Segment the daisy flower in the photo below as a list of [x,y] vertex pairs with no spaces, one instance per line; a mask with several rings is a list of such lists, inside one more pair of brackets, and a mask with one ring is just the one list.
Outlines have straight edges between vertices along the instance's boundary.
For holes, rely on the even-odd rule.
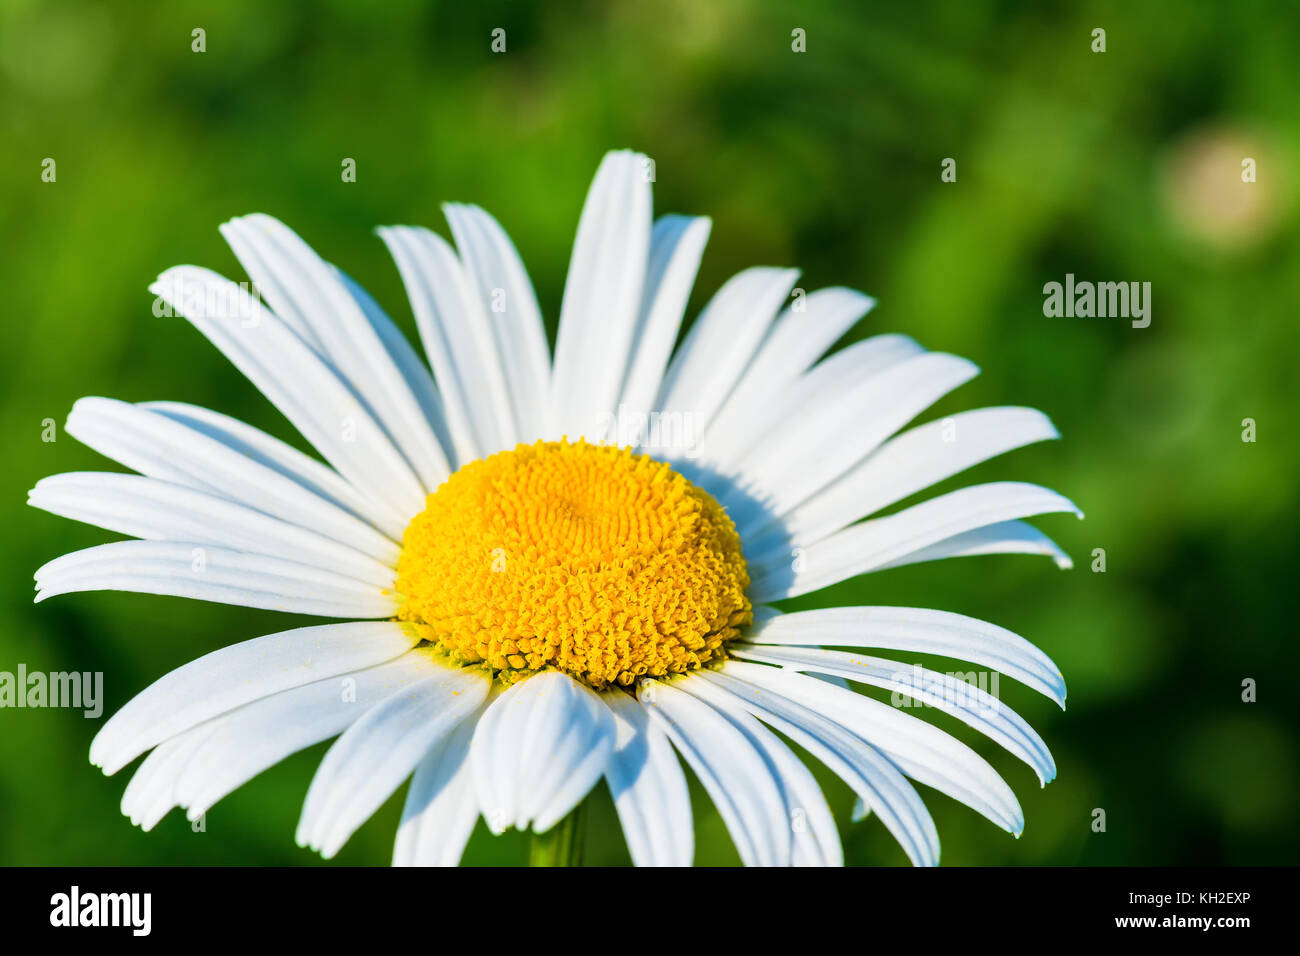
[[74,472],[42,479],[29,494],[33,506],[130,537],[59,557],[36,571],[37,601],[73,591],[128,590],[339,619],[229,645],[161,677],[104,723],[89,758],[110,775],[147,753],[124,792],[122,811],[147,831],[177,805],[195,820],[224,796],[294,752],[335,737],[307,791],[296,840],[329,858],[410,777],[393,863],[456,864],[480,815],[490,829],[566,833],[584,797],[604,778],[635,864],[691,864],[695,841],[683,759],[715,804],[746,865],[842,864],[837,826],[813,775],[782,738],[793,741],[843,779],[918,866],[939,861],[939,836],[914,782],[946,793],[1015,835],[1024,821],[1013,790],[976,751],[910,712],[853,689],[850,682],[951,714],[1022,759],[1045,784],[1056,771],[1042,738],[991,693],[960,677],[861,653],[861,648],[958,658],[1018,680],[1064,706],[1064,678],[1042,650],[998,626],[940,610],[879,606],[780,612],[774,604],[877,569],[967,555],[1035,552],[1068,567],[1066,554],[1023,518],[1078,509],[1054,491],[1014,481],[972,485],[880,516],[881,512],[973,464],[1058,434],[1043,413],[1020,407],[985,408],[902,430],[936,400],[978,373],[974,364],[896,335],[876,335],[822,357],[875,303],[845,287],[802,294],[792,269],[750,268],[723,284],[673,351],[711,223],[702,217],[653,216],[648,159],[624,150],[604,157],[580,217],[552,358],[530,277],[498,221],[474,205],[445,207],[455,246],[419,226],[379,229],[403,278],[429,367],[371,296],[274,218],[252,214],[221,227],[253,286],[189,265],[167,270],[151,288],[161,305],[190,321],[284,414],[324,461],[219,412],[182,403],[82,398],[71,409],[67,432],[136,473]]

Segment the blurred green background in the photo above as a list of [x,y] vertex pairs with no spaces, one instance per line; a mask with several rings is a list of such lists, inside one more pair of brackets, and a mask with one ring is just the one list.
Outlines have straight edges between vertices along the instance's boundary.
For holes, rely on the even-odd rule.
[[[984,373],[924,416],[1001,403],[1045,409],[1065,438],[991,461],[946,486],[1006,478],[1043,482],[1074,498],[1088,515],[1040,522],[1077,560],[1069,573],[1035,557],[976,558],[881,572],[797,602],[909,604],[975,614],[1028,636],[1056,659],[1069,681],[1068,711],[1007,680],[1001,695],[1042,733],[1059,763],[1058,781],[1041,791],[1027,767],[955,722],[934,718],[985,753],[1019,793],[1028,825],[1018,842],[954,801],[925,789],[949,864],[1247,864],[1296,862],[1297,743],[1294,671],[1297,498],[1296,375],[1300,258],[1294,203],[1300,152],[1300,5],[1290,2],[939,3],[591,2],[581,3],[107,2],[5,0],[0,7],[0,249],[4,531],[0,670],[103,670],[107,715],[165,671],[223,645],[309,620],[134,594],[76,594],[32,606],[31,573],[48,559],[114,536],[24,507],[25,490],[46,473],[116,467],[60,432],[77,396],[181,400],[220,409],[290,439],[290,427],[185,321],[152,316],[146,286],[166,266],[193,261],[244,278],[215,226],[251,210],[276,214],[367,287],[407,330],[414,328],[396,271],[372,227],[415,222],[446,232],[440,201],[476,201],[495,213],[515,239],[553,323],[583,194],[605,149],[634,146],[657,160],[656,210],[709,214],[715,222],[690,314],[730,275],[749,264],[800,265],[805,289],[843,283],[875,294],[881,304],[850,337],[895,330],[977,361]],[[69,710],[0,710],[0,864],[316,864],[319,858],[293,845],[294,823],[322,745],[288,760],[218,804],[198,834],[176,812],[144,835],[116,810],[128,773],[105,779],[85,756],[98,723]],[[1042,286],[1065,276],[1153,283],[1152,323],[1044,317]],[[822,773],[852,863],[903,864],[904,856],[877,821],[849,824],[850,791]],[[386,864],[403,798],[399,792],[345,847],[340,862]],[[589,862],[627,861],[607,794],[598,793],[588,836]],[[736,860],[716,811],[696,788],[699,863]],[[511,864],[527,858],[522,836],[491,839],[480,825],[466,861]],[[1258,182],[1241,182],[1241,158],[1257,159]],[[490,31],[506,29],[507,53],[490,53]],[[1259,681],[1258,703],[1241,702],[1243,679]],[[957,182],[940,182],[943,158],[957,159]],[[59,422],[59,441],[40,441],[45,418]],[[43,158],[57,160],[57,182],[41,182]],[[340,181],[343,158],[356,159],[357,182]],[[1106,573],[1090,570],[1093,548],[1106,549]],[[206,53],[191,52],[192,29],[206,30]],[[1107,52],[1091,52],[1095,27],[1107,30]],[[792,29],[806,30],[807,52],[791,51]],[[1244,418],[1256,420],[1257,442],[1241,441]],[[1093,809],[1106,810],[1107,832],[1092,832]]]

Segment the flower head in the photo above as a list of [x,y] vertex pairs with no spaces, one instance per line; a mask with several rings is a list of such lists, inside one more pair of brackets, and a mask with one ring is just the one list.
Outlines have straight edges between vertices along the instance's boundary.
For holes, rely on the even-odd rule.
[[169,270],[150,288],[225,353],[316,449],[323,461],[216,411],[178,403],[80,399],[68,419],[68,433],[136,472],[59,474],[37,483],[30,504],[131,537],[54,559],[37,572],[37,600],[84,589],[132,590],[343,619],[224,647],[158,679],[105,724],[91,746],[91,760],[112,774],[147,752],[123,796],[123,811],[148,830],[176,805],[193,817],[286,755],[336,736],[307,792],[297,840],[330,856],[410,777],[395,863],[455,864],[480,816],[491,830],[553,828],[605,777],[635,863],[689,864],[694,842],[682,757],[716,804],[746,864],[842,863],[837,827],[811,773],[774,731],[792,740],[846,781],[918,865],[938,862],[938,835],[913,780],[948,793],[1014,834],[1024,825],[1013,791],[976,751],[918,717],[848,687],[853,680],[953,714],[1028,764],[1045,784],[1056,773],[1050,753],[1028,724],[986,690],[953,676],[860,653],[862,647],[966,659],[1020,681],[1064,705],[1062,675],[1035,645],[998,627],[952,613],[901,607],[842,607],[782,614],[774,604],[872,570],[949,557],[1018,552],[1069,558],[1023,518],[1078,509],[1053,491],[1016,482],[973,485],[879,517],[881,511],[981,461],[1057,434],[1043,414],[1024,408],[984,408],[899,432],[932,403],[977,373],[972,363],[883,334],[822,357],[875,303],[839,287],[789,298],[796,272],[750,268],[723,285],[673,352],[710,225],[703,219],[669,215],[652,222],[646,158],[615,151],[601,164],[580,221],[552,360],[533,288],[511,242],[493,217],[473,206],[446,207],[456,248],[422,227],[380,229],[407,287],[428,367],[375,301],[280,222],[257,214],[221,227],[260,294],[191,265]]

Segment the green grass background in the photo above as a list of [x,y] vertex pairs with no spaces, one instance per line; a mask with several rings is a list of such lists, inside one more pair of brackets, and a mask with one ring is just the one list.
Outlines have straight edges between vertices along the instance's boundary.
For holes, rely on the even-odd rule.
[[[714,230],[692,301],[691,316],[726,277],[751,264],[800,265],[805,289],[843,283],[873,293],[881,304],[850,337],[895,330],[977,361],[984,373],[925,416],[994,404],[1030,404],[1052,415],[1065,440],[1012,453],[944,486],[1007,478],[1044,482],[1075,499],[1088,516],[1040,521],[1077,560],[1071,573],[1029,556],[967,559],[877,573],[797,602],[921,605],[974,614],[1023,633],[1053,655],[1069,681],[1068,711],[1007,680],[1002,697],[1040,730],[1059,763],[1059,780],[1042,791],[1028,768],[953,722],[935,718],[988,756],[1020,794],[1028,826],[1018,842],[952,800],[926,790],[949,864],[1295,863],[1298,790],[1294,676],[1297,474],[1296,338],[1300,256],[1293,209],[1300,144],[1298,6],[1289,2],[938,3],[594,2],[577,3],[127,2],[8,0],[0,7],[0,321],[3,549],[0,553],[0,670],[103,670],[108,713],[160,675],[208,650],[309,620],[141,594],[77,594],[31,605],[31,573],[46,560],[113,536],[24,507],[25,490],[46,473],[115,467],[60,432],[77,396],[183,400],[217,408],[291,439],[290,427],[185,321],[152,316],[146,286],[166,266],[191,261],[243,278],[215,227],[229,216],[260,210],[280,217],[367,287],[408,331],[413,325],[396,271],[372,227],[422,223],[446,233],[439,202],[476,201],[494,212],[516,240],[553,324],[581,201],[605,149],[634,146],[657,160],[656,210],[712,215]],[[321,746],[286,761],[217,805],[198,834],[176,812],[144,835],[116,810],[128,774],[105,779],[85,756],[97,724],[67,710],[0,710],[0,864],[318,864],[291,836]],[[1154,321],[1142,331],[1121,320],[1044,318],[1041,286],[1070,272],[1082,279],[1151,281]],[[849,791],[822,773],[851,863],[902,864],[903,855],[877,822],[848,823]],[[385,864],[400,811],[400,792],[345,847],[341,863]],[[607,794],[598,793],[590,820],[589,861],[627,860]],[[716,810],[695,789],[699,863],[736,860]],[[520,863],[528,847],[517,833],[493,840],[480,826],[466,856],[470,863]],[[1258,183],[1240,182],[1240,157],[1257,158]],[[957,159],[957,183],[940,182],[942,158]],[[1241,702],[1242,679],[1258,680],[1259,702]],[[493,28],[507,30],[507,53],[489,52]],[[1090,52],[1092,28],[1107,29],[1107,52]],[[357,160],[357,183],[341,182],[342,158]],[[207,53],[190,52],[193,28],[206,29]],[[57,160],[57,183],[40,181],[43,158]],[[59,422],[59,441],[40,441],[45,418]],[[1090,571],[1092,549],[1106,549],[1107,572]],[[807,53],[791,52],[793,28],[807,31]],[[1257,421],[1258,441],[1242,443],[1242,419]],[[1107,811],[1106,832],[1092,832],[1094,808]]]

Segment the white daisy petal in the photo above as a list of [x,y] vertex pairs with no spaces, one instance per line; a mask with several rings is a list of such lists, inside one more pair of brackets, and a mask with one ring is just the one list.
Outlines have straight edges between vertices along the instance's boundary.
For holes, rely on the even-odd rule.
[[267,255],[269,239],[259,234],[255,226],[244,223],[238,218],[217,227],[252,281],[255,294],[267,302],[280,320],[321,357],[328,360],[329,352],[312,320],[313,309],[300,305],[291,287],[281,280],[286,278],[282,254]]
[[844,475],[792,510],[778,511],[766,535],[752,528],[746,538],[748,551],[761,560],[764,539],[780,539],[779,547],[785,548],[788,541],[804,548],[836,531],[977,464],[1025,445],[1060,437],[1050,420],[1040,412],[1029,408],[1003,407],[969,411],[913,428],[887,442]]
[[552,381],[553,436],[567,435],[571,441],[580,437],[599,438],[601,417],[615,409],[628,368],[629,351],[637,324],[650,247],[652,202],[648,158],[632,151],[615,151],[605,155],[592,183],[580,219],[562,301]]
[[206,722],[164,742],[149,753],[130,780],[123,794],[120,807],[123,814],[146,832],[152,830],[177,803],[174,787],[177,774],[201,747],[213,729],[212,722]]
[[263,289],[276,315],[297,315],[324,349],[320,353],[360,397],[420,479],[427,493],[437,487],[450,473],[448,461],[407,383],[371,322],[334,267],[324,261],[293,230],[271,216],[256,214],[237,218],[222,225],[221,231],[235,250],[252,247],[257,255],[246,267],[259,288],[270,278],[275,279]]
[[426,493],[411,467],[365,406],[325,360],[284,323],[235,284],[209,270],[182,265],[165,271],[149,289],[187,319],[239,368],[335,468],[362,491],[403,515],[418,513]]
[[376,586],[293,561],[192,542],[146,541],[131,540],[106,544],[67,554],[49,562],[36,571],[37,602],[65,593],[102,590],[115,590],[183,597],[247,607],[341,618],[379,618],[395,616],[398,608],[397,597]]
[[790,864],[792,836],[786,815],[784,796],[762,753],[721,713],[708,704],[666,682],[643,680],[638,690],[638,698],[692,768],[716,806],[746,866],[785,866]]
[[880,570],[941,559],[996,554],[1029,554],[1050,557],[1059,569],[1068,570],[1073,567],[1072,559],[1053,541],[1041,531],[1025,521],[999,522],[949,537],[885,563],[874,570]]
[[432,748],[416,768],[409,789],[395,843],[393,866],[458,866],[479,815],[469,760],[469,747],[477,721],[472,715]]
[[820,760],[850,786],[864,804],[876,810],[882,822],[895,838],[915,866],[936,866],[939,858],[939,840],[933,820],[919,795],[900,770],[873,746],[833,719],[770,688],[761,688],[736,676],[729,664],[719,670],[701,671],[700,679],[714,688],[716,706],[740,706],[789,737]]
[[177,773],[173,789],[174,802],[187,808],[189,819],[195,820],[222,798],[295,752],[341,734],[373,706],[406,687],[439,673],[442,666],[418,649],[367,669],[341,673],[255,700],[199,726],[209,732]]
[[299,628],[249,640],[209,653],[163,676],[131,700],[103,725],[91,745],[90,760],[109,774],[114,773],[145,750],[236,707],[289,688],[388,661],[405,653],[420,640],[411,628],[392,622],[353,622]]
[[479,721],[471,747],[471,766],[478,803],[491,831],[498,834],[511,826],[545,833],[580,802],[606,771],[617,733],[612,713],[590,689],[558,671],[546,671],[515,683],[493,702]]
[[843,678],[834,675],[822,674],[819,673],[810,675],[838,686],[847,689],[851,689],[849,682]]
[[333,857],[361,824],[365,822],[408,776],[430,749],[473,713],[487,696],[491,680],[481,671],[443,667],[441,672],[392,694],[366,712],[344,732],[325,755],[309,789],[295,836],[299,845],[318,850],[326,859]]
[[639,866],[690,866],[694,851],[693,826],[686,779],[671,745],[661,729],[651,721],[642,704],[623,690],[611,690],[600,695],[614,714],[617,731],[615,747],[606,768],[605,774],[634,865]]
[[[111,399],[91,397],[78,400],[67,418],[67,433],[98,452],[145,475],[220,496],[318,532],[390,564],[395,562],[400,550],[394,539],[376,529],[376,522],[385,519],[385,509],[376,508],[332,470],[262,432],[205,409],[168,403],[136,405]],[[387,526],[391,534],[401,537],[396,518]]]
[[450,470],[455,466],[454,449],[441,398],[429,368],[419,356],[407,337],[367,291],[342,271],[332,266],[340,279],[362,310],[406,384],[433,434],[443,459]]
[[815,291],[785,309],[776,320],[758,352],[709,427],[725,430],[738,410],[758,405],[776,390],[794,381],[805,372],[838,340],[875,305],[875,300],[855,290],[835,287]]
[[392,255],[405,286],[425,350],[437,380],[457,461],[463,464],[515,445],[518,436],[504,371],[484,302],[448,242],[424,227],[394,226],[376,230]]
[[968,361],[948,354],[932,352],[909,358],[846,390],[835,402],[807,421],[794,418],[772,433],[762,450],[745,458],[743,480],[753,490],[762,494],[761,508],[745,500],[727,501],[743,538],[767,523],[769,515],[782,515],[848,471],[897,430],[937,400],[978,374],[978,368]]
[[799,274],[797,270],[757,267],[745,270],[728,280],[708,303],[687,334],[666,373],[656,403],[657,409],[691,414],[696,434],[703,434],[749,365],[782,303],[789,294]]
[[762,455],[769,435],[789,422],[811,420],[836,402],[847,392],[903,361],[925,353],[924,349],[909,337],[897,334],[884,334],[854,343],[828,357],[807,372],[781,387],[773,389],[748,406],[738,405],[730,415],[725,429],[714,427],[700,443],[699,457],[725,474],[736,478],[745,474],[745,464],[749,455]]
[[749,593],[755,602],[769,602],[808,593],[857,575],[880,568],[955,535],[1000,522],[1041,514],[1068,512],[1083,516],[1077,507],[1062,495],[1032,484],[1013,482],[995,482],[963,488],[934,498],[889,516],[869,520],[838,532],[805,549],[798,568],[785,561],[757,564],[749,569],[754,580]]
[[[398,543],[410,518],[368,497],[331,468],[269,434],[216,411],[184,403],[159,401],[129,405],[96,398],[79,400],[69,418],[69,430],[86,403],[97,403],[85,413],[92,416],[74,437],[141,473],[220,494],[348,543],[390,564],[401,551]],[[158,437],[159,449],[139,440],[147,433]],[[154,414],[133,417],[126,409]]]
[[955,658],[990,667],[1033,688],[1064,707],[1066,692],[1063,676],[1053,661],[1035,644],[1003,628],[971,617],[944,611],[903,607],[871,606],[827,608],[781,614],[777,612],[765,613],[761,621],[756,609],[754,626],[745,633],[744,640],[753,644],[802,647],[829,646],[880,648]]
[[791,862],[792,866],[843,866],[843,853],[834,819],[823,793],[809,770],[790,749],[732,698],[717,694],[716,687],[703,682],[698,676],[688,675],[673,685],[715,706],[764,757],[784,799],[787,823],[792,833]]
[[1014,711],[983,689],[959,677],[895,661],[835,650],[778,648],[737,644],[731,648],[734,657],[816,674],[829,674],[886,689],[952,715],[989,737],[1030,766],[1044,785],[1055,777],[1056,769],[1049,750],[1039,735]]
[[29,493],[28,504],[49,512],[142,539],[193,542],[286,559],[330,571],[383,589],[393,586],[397,574],[391,567],[350,547],[315,532],[206,492],[144,476],[101,472],[75,472],[51,476],[39,481]]
[[454,237],[465,271],[475,284],[487,311],[506,380],[518,429],[517,440],[527,442],[545,434],[549,426],[550,357],[543,320],[532,284],[513,243],[494,217],[476,205],[446,204],[443,208]]
[[761,687],[778,692],[830,717],[885,753],[894,764],[907,775],[960,801],[1015,835],[1023,830],[1023,814],[1011,788],[982,757],[947,733],[919,719],[873,699],[789,670],[734,660],[727,665],[728,673]]
[[626,380],[621,393],[620,404],[634,413],[647,413],[652,410],[680,327],[711,227],[709,218],[668,215],[657,219],[651,233],[650,252]]

